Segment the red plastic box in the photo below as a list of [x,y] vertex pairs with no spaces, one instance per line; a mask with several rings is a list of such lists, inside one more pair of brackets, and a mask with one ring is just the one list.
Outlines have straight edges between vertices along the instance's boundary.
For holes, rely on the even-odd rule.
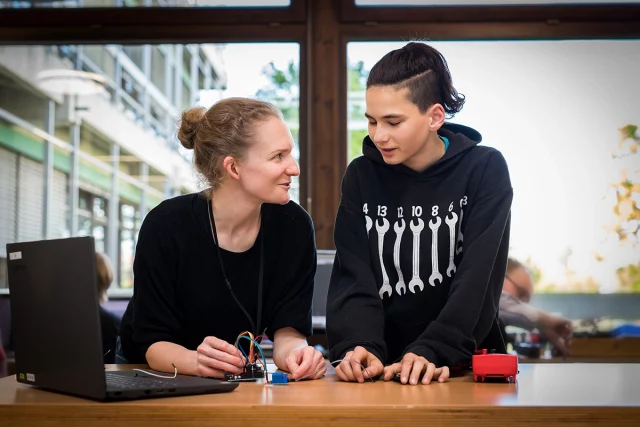
[[488,379],[495,379],[502,380],[506,382],[515,382],[518,371],[518,357],[515,355],[489,353],[486,349],[476,351],[472,358],[472,368],[475,382],[483,382]]

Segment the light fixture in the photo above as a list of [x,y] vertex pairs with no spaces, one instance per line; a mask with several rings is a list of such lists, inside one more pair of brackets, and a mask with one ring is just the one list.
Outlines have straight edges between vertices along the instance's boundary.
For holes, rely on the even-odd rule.
[[92,95],[101,93],[105,91],[105,84],[107,81],[105,77],[95,73],[78,70],[58,69],[46,70],[37,74],[38,85],[44,90],[53,93],[64,95]]

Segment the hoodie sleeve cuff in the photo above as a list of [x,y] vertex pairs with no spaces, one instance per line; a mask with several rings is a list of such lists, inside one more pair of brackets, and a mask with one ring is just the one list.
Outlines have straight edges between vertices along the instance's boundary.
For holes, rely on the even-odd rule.
[[384,359],[379,351],[374,347],[366,345],[363,345],[364,348],[376,357],[377,357],[380,362],[384,365],[385,364]]
[[425,358],[428,362],[433,363],[436,367],[440,367],[440,363],[436,354],[431,348],[425,345],[421,344],[416,344],[407,348],[403,354],[403,358],[407,353],[412,353]]

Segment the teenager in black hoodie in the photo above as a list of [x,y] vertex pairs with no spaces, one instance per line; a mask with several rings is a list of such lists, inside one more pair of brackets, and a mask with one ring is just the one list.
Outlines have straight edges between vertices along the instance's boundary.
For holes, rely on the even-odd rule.
[[475,349],[485,348],[499,352],[506,352],[498,322],[498,307],[507,262],[512,191],[507,165],[501,153],[492,148],[480,146],[481,136],[474,128],[444,122],[462,109],[465,97],[455,91],[445,58],[437,50],[423,43],[409,43],[403,48],[389,52],[372,69],[367,81],[366,108],[369,135],[363,141],[363,155],[349,165],[342,182],[342,197],[335,225],[336,255],[327,299],[327,332],[331,361],[344,359],[336,368],[337,375],[344,381],[362,381],[380,376],[387,380],[399,373],[402,384],[428,384],[431,380],[446,381],[452,368],[468,366]]

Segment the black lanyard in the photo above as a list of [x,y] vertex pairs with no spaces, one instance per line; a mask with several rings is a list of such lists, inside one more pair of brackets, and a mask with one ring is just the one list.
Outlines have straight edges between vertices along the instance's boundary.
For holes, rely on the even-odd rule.
[[253,320],[234,293],[225,271],[221,255],[221,252],[218,241],[217,231],[211,207],[211,201],[207,201],[210,226],[220,266],[224,280],[233,298],[242,311],[250,322],[254,336],[257,336],[262,333],[260,330],[261,325],[262,309],[263,276],[264,260],[264,236],[262,228],[262,219],[259,232],[260,236],[260,262],[258,284],[257,317],[257,322],[258,328],[256,328]]

